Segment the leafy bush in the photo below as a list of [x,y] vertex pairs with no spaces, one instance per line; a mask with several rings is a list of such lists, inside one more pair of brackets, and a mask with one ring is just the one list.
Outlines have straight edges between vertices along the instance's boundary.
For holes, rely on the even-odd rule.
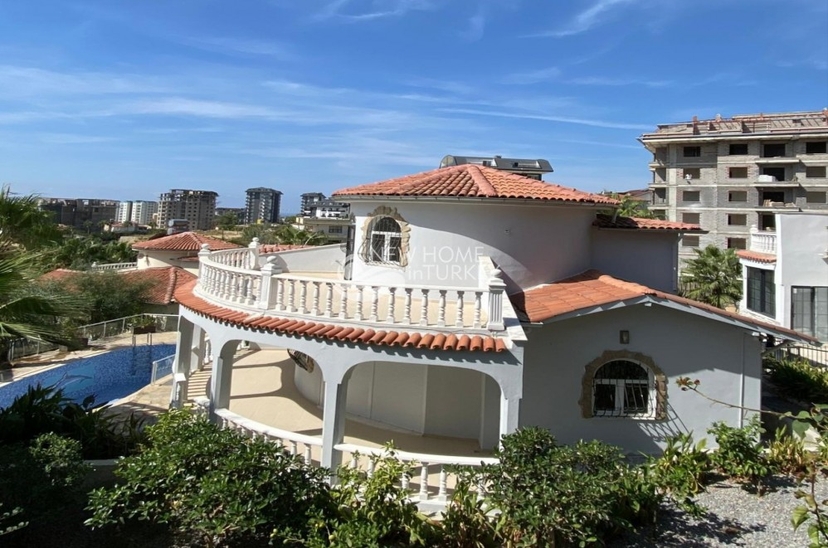
[[657,458],[650,458],[646,465],[659,489],[673,499],[677,505],[689,513],[699,516],[705,510],[695,502],[694,497],[705,490],[705,484],[712,470],[712,464],[710,455],[705,448],[707,441],[703,439],[694,444],[692,434],[681,433],[667,438],[667,444],[661,456]]
[[771,470],[767,458],[764,453],[760,437],[763,430],[758,416],[754,415],[743,428],[732,427],[723,422],[717,422],[708,430],[709,434],[713,435],[719,447],[712,455],[712,460],[715,467],[724,474],[731,478],[751,484],[758,488],[762,479],[769,475]]
[[813,366],[805,360],[787,359],[779,359],[768,356],[763,359],[763,365],[768,372],[770,380],[774,383],[783,394],[796,399],[811,402],[828,402],[828,371]]
[[498,529],[495,521],[489,513],[485,499],[477,494],[471,487],[481,483],[481,474],[472,467],[454,467],[451,471],[455,473],[457,478],[454,492],[443,513],[441,548],[464,548],[469,547],[484,548],[500,546]]
[[20,443],[0,445],[0,506],[15,509],[8,515],[4,514],[3,518],[30,521],[57,511],[80,494],[79,488],[89,469],[82,460],[80,445],[77,441],[64,438],[55,434],[44,434],[34,439],[30,445]]
[[77,440],[80,444],[85,458],[107,458],[121,456],[133,452],[143,440],[143,421],[132,414],[124,417],[115,416],[106,408],[93,408],[94,398],[90,397],[79,404],[67,398],[62,389],[38,386],[29,387],[26,393],[16,398],[11,405],[0,411],[0,443],[28,442],[41,434],[52,432]]
[[784,427],[780,427],[775,432],[774,438],[767,443],[767,456],[768,464],[774,472],[797,477],[804,475],[817,457],[805,449],[804,441],[800,436],[790,434]]
[[548,431],[538,428],[526,428],[503,438],[502,447],[498,452],[499,464],[483,466],[484,479],[488,485],[487,503],[501,512],[499,526],[502,539],[511,546],[530,546],[587,545],[654,517],[660,498],[648,475],[626,464],[619,449],[599,442],[580,442],[573,446],[559,446]]
[[433,547],[439,535],[439,528],[422,515],[406,490],[401,487],[400,480],[404,475],[411,477],[413,470],[412,465],[397,459],[393,448],[387,447],[383,455],[371,455],[373,473],[369,475],[362,470],[344,466],[337,471],[338,484],[329,492],[337,509],[336,517],[318,525],[315,537],[306,544],[313,547],[350,547],[379,548],[393,546],[418,547]]
[[140,453],[122,460],[115,471],[121,482],[111,489],[99,489],[91,492],[89,509],[93,514],[86,524],[96,527],[118,524],[128,520],[167,524],[185,541],[197,541],[206,546],[264,546],[271,542],[278,547],[311,536],[311,530],[332,519],[334,511],[325,478],[326,471],[308,467],[273,444],[261,439],[249,439],[236,432],[219,428],[185,411],[171,411],[161,417],[157,424],[148,428],[148,442]]

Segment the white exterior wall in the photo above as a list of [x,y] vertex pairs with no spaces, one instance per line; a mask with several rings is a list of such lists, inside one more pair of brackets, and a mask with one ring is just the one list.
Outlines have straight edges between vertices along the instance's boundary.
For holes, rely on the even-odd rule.
[[[491,204],[479,202],[417,202],[407,200],[378,202],[354,201],[351,209],[356,219],[353,277],[355,281],[396,284],[400,283],[479,287],[478,257],[489,255],[502,270],[510,291],[560,279],[585,271],[590,267],[590,231],[596,209],[574,205],[558,206],[550,204]],[[407,268],[366,264],[360,255],[364,240],[366,217],[380,205],[396,208],[398,212],[411,227]]]
[[670,231],[614,230],[593,229],[591,266],[612,276],[668,292],[675,292],[677,288],[678,256],[678,233]]
[[[752,408],[760,407],[761,342],[744,330],[715,321],[655,305],[648,307],[637,305],[553,323],[547,326],[531,329],[524,362],[524,395],[521,401],[520,426],[536,425],[548,428],[561,443],[598,439],[619,446],[629,452],[655,453],[664,448],[665,437],[678,432],[693,432],[696,439],[702,438],[713,421],[724,421],[733,426],[740,425],[741,411],[712,403],[692,392],[682,392],[676,385],[676,379],[685,376],[702,381],[699,388],[711,397]],[[608,350],[626,350],[648,355],[667,377],[668,420],[662,421],[621,418],[583,418],[579,403],[585,367]],[[630,344],[619,344],[619,330],[629,330]],[[745,374],[743,391],[741,372]]]
[[197,255],[198,252],[150,250],[152,251],[139,250],[137,262],[137,268],[140,269],[175,266],[180,267],[196,275],[198,274],[199,262],[184,262],[176,260],[182,257],[193,256]]
[[825,256],[828,252],[828,214],[777,214],[776,219],[777,245],[777,260],[775,272],[776,296],[776,307],[777,317],[785,327],[790,327],[792,320],[791,298],[793,286],[820,287],[828,286],[828,261]]
[[[321,246],[311,248],[283,251],[276,254],[276,264],[285,272],[299,272],[303,273],[324,272],[342,272],[345,266],[346,256],[344,244],[335,244],[331,245]],[[259,260],[261,267],[265,264],[267,257],[262,255]]]

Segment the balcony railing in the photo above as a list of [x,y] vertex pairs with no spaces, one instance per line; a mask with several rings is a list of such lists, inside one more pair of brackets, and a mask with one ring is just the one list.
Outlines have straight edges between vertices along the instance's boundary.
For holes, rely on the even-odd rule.
[[[282,264],[287,263],[280,253],[260,255],[255,241],[250,248],[211,252],[206,246],[199,254],[200,263],[199,282],[195,293],[209,301],[259,313],[266,311],[280,316],[308,318],[312,320],[367,324],[383,328],[415,326],[425,328],[460,328],[479,332],[504,330],[503,307],[505,284],[488,258],[481,259],[480,282],[477,287],[463,287],[373,283],[340,279],[334,272],[325,272],[333,277],[303,275],[283,271]],[[307,264],[313,262],[309,253]]]
[[752,227],[750,233],[750,241],[749,250],[752,251],[769,254],[776,254],[777,248],[777,236],[775,232],[765,231],[761,231],[754,227]]
[[124,270],[137,269],[137,262],[127,262],[123,263],[112,263],[102,264],[92,263],[90,269],[93,271],[116,270]]

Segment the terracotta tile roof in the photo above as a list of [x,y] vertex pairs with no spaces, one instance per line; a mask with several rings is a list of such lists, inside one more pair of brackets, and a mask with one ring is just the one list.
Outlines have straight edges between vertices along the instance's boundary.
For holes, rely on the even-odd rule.
[[208,237],[194,232],[184,232],[181,233],[136,243],[132,247],[137,250],[187,251],[199,251],[202,244],[208,244],[211,250],[222,250],[242,247],[239,245],[213,238]]
[[299,244],[264,244],[259,247],[260,253],[273,253],[277,252],[294,250],[299,249],[303,249],[314,246],[311,246]]
[[146,297],[147,304],[154,304],[167,305],[174,301],[175,291],[180,287],[197,279],[197,276],[188,272],[182,268],[170,266],[171,267],[160,267],[126,271],[122,273],[123,276],[132,280],[151,282]]
[[212,304],[193,294],[196,280],[181,287],[176,291],[175,298],[183,306],[201,315],[232,325],[303,337],[327,339],[361,344],[435,350],[502,352],[506,350],[505,340],[489,336],[446,334],[377,330],[310,321],[292,318],[282,318],[274,316],[262,316],[258,314],[230,309]]
[[352,196],[398,196],[461,197],[523,199],[563,202],[575,202],[592,204],[615,205],[619,202],[607,196],[589,193],[570,188],[544,182],[493,168],[469,164],[462,164],[380,182],[339,190],[333,193],[333,197]]
[[510,297],[515,308],[523,312],[531,322],[542,322],[569,313],[642,297],[649,297],[666,300],[687,306],[728,319],[736,320],[779,333],[788,335],[797,340],[817,341],[812,338],[792,330],[721,309],[707,304],[652,289],[645,286],[617,279],[596,270],[590,270],[580,274],[551,284],[540,286]]
[[738,250],[736,253],[738,257],[748,260],[756,262],[765,263],[776,263],[776,255],[763,253],[747,250]]
[[[149,282],[145,302],[147,304],[167,305],[173,302],[176,289],[198,278],[180,267],[169,266],[125,271],[101,271],[105,273],[116,273],[131,280]],[[67,282],[76,276],[87,275],[98,275],[100,272],[89,272],[64,269],[58,269],[40,276],[40,281],[59,282]]]
[[601,228],[624,229],[636,229],[657,230],[691,232],[705,232],[699,225],[655,219],[617,216],[614,220],[612,215],[602,214],[598,214],[592,225]]

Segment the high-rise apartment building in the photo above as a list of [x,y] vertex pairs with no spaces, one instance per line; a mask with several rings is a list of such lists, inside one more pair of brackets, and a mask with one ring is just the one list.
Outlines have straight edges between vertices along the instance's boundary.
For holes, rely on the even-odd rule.
[[132,201],[132,211],[130,220],[133,224],[140,225],[148,225],[153,221],[153,217],[158,211],[158,202],[152,201]]
[[305,193],[301,195],[301,202],[299,216],[311,216],[309,213],[316,204],[325,200],[326,198],[324,194],[317,192],[311,193]]
[[654,156],[649,165],[652,172],[652,211],[669,220],[699,224],[708,234],[683,236],[678,255],[683,259],[694,257],[693,249],[711,244],[724,248],[745,249],[752,227],[762,231],[775,231],[775,214],[781,212],[828,209],[828,109],[817,111],[734,116],[659,125],[655,131],[641,136],[640,141]]
[[61,224],[90,232],[99,232],[104,224],[115,220],[118,212],[119,202],[111,200],[97,199],[79,199],[45,198],[39,201],[39,206],[41,210],[52,212],[55,221]]
[[160,196],[158,208],[158,225],[162,228],[167,227],[169,221],[175,219],[187,220],[191,230],[207,230],[213,227],[216,205],[218,194],[213,191],[178,189],[172,189],[171,191]]
[[279,219],[282,192],[271,188],[258,187],[246,190],[245,216],[244,221],[247,225],[259,222],[270,223],[277,223]]
[[119,223],[123,223],[131,220],[132,208],[133,202],[127,201],[119,202],[116,214],[115,221]]

